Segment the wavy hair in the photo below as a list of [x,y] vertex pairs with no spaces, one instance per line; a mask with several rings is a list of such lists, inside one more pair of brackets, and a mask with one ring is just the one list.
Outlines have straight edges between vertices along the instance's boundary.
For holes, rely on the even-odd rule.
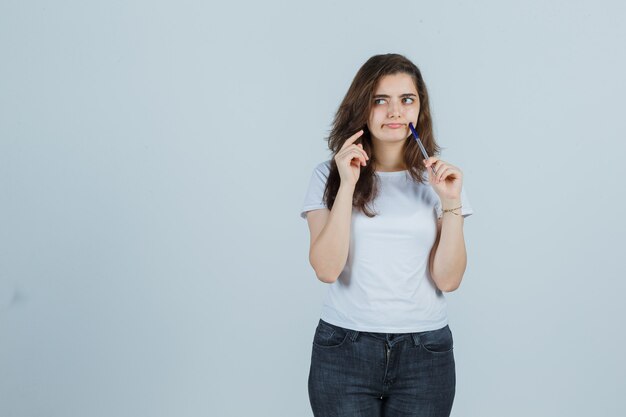
[[[441,149],[434,139],[431,114],[427,89],[418,67],[403,55],[390,53],[372,56],[364,63],[355,76],[335,115],[329,136],[325,138],[332,153],[329,175],[324,193],[324,200],[329,210],[333,206],[340,184],[340,175],[334,158],[348,138],[361,129],[365,130],[355,144],[360,142],[370,158],[369,163],[365,166],[360,166],[360,175],[354,190],[352,206],[359,208],[368,218],[376,215],[367,207],[378,193],[378,180],[374,170],[376,156],[373,152],[372,139],[367,124],[373,101],[374,91],[379,81],[383,76],[403,73],[411,76],[418,92],[420,107],[417,123],[415,128],[429,156],[439,155]],[[405,142],[403,149],[403,159],[413,180],[424,184],[423,177],[425,168],[419,146],[411,135]]]

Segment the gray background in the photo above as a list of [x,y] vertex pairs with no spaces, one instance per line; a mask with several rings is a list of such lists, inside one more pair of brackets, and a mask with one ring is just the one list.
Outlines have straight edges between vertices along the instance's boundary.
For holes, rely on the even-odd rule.
[[624,383],[624,308],[623,239],[625,230],[623,185],[625,61],[623,51],[625,7],[623,2],[542,1],[522,2],[235,2],[218,6],[201,1],[59,2],[1,0],[0,13],[0,416],[311,416],[307,388],[312,339],[327,286],[317,280],[308,262],[308,227],[298,215],[313,166],[329,157],[324,140],[338,105],[359,67],[374,53],[402,52],[420,67],[430,91],[437,139],[444,148],[442,158],[460,167],[475,214],[464,222],[469,264],[460,289],[448,295],[450,324],[455,340],[458,385],[452,416],[624,416],[626,407],[618,398]]

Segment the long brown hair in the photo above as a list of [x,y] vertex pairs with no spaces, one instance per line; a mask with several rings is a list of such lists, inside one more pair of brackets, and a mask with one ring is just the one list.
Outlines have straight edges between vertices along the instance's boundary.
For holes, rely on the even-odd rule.
[[[395,54],[374,55],[364,63],[355,76],[335,115],[330,135],[326,139],[332,154],[329,174],[324,194],[324,200],[329,210],[333,206],[340,184],[340,175],[334,158],[348,138],[362,128],[364,133],[355,143],[361,142],[364,149],[370,157],[367,166],[360,166],[360,175],[354,191],[352,204],[369,217],[376,216],[367,206],[378,194],[378,182],[375,174],[376,156],[373,152],[371,135],[367,127],[367,123],[372,105],[374,92],[378,82],[383,76],[404,73],[412,77],[419,97],[420,109],[417,124],[415,128],[429,156],[439,155],[441,149],[436,142],[433,134],[431,114],[427,89],[419,68],[403,55]],[[414,138],[410,136],[404,144],[403,159],[413,180],[422,183],[425,167],[422,161],[424,159]]]

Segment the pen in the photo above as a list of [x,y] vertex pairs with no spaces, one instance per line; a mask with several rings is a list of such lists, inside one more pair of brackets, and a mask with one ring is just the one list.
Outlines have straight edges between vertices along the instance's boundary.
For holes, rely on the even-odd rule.
[[[429,157],[418,135],[411,122],[409,122],[409,127],[418,144],[423,155],[425,159],[428,159]],[[435,168],[431,164],[431,169],[434,175],[435,174],[436,174]]]

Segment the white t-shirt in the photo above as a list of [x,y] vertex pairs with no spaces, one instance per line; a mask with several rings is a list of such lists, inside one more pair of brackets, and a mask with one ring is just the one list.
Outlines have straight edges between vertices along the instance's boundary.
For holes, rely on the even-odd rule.
[[[442,213],[440,199],[427,180],[427,175],[424,171],[425,184],[415,183],[406,170],[395,172],[376,172],[380,179],[378,195],[369,206],[377,215],[371,219],[356,208],[352,209],[349,252],[346,265],[336,281],[329,285],[321,312],[321,318],[329,323],[346,328],[360,331],[390,333],[406,333],[440,329],[448,324],[446,298],[436,286],[430,275],[429,266],[429,256],[436,238],[437,231],[436,220]],[[301,211],[301,217],[306,219],[306,211],[324,208],[323,194],[330,167],[329,160],[317,165],[313,171]],[[474,213],[463,186],[461,192],[462,216],[466,217]]]

